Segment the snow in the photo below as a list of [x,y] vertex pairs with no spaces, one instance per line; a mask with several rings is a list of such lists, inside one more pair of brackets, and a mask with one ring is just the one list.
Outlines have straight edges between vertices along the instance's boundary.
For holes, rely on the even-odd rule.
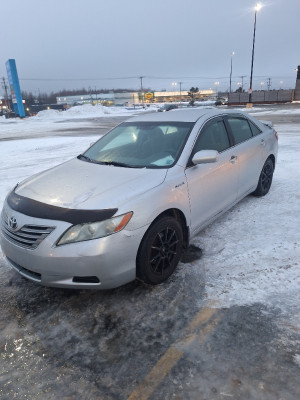
[[[274,125],[279,135],[279,154],[272,187],[269,194],[261,199],[249,196],[204,230],[193,240],[193,244],[203,249],[203,257],[188,264],[180,264],[177,273],[178,281],[192,275],[194,280],[205,286],[205,296],[219,307],[229,307],[233,305],[248,305],[259,302],[266,304],[277,304],[281,308],[295,307],[299,301],[300,275],[300,156],[300,128],[295,124],[279,124]],[[1,141],[0,188],[0,203],[2,204],[8,191],[25,178],[74,157],[85,150],[95,140],[95,136],[86,136],[82,137],[52,137]],[[33,129],[44,129],[48,131],[57,129],[56,121],[61,119],[61,112],[41,112],[35,117],[25,120],[0,120],[0,138],[22,132],[24,136]],[[69,126],[80,126],[81,121],[76,122],[76,118],[93,114],[104,117],[107,111],[105,107],[98,108],[84,107],[84,110],[76,107],[62,114],[65,120],[67,114],[71,122],[64,122]],[[111,108],[111,114],[125,113],[132,114],[132,110]],[[292,115],[295,110],[288,110]]]
[[298,354],[297,354],[292,358],[294,358],[294,362],[300,367],[300,355]]
[[60,130],[76,128],[83,128],[87,126],[91,126],[94,122],[93,119],[98,118],[102,118],[116,116],[128,116],[128,118],[132,115],[147,111],[152,112],[156,110],[156,106],[147,107],[146,110],[141,107],[137,108],[115,107],[107,107],[100,105],[95,105],[85,104],[87,105],[75,106],[65,111],[53,110],[53,109],[41,111],[35,116],[23,119],[16,118],[12,119],[5,119],[5,116],[0,117],[0,139],[9,137],[11,138],[24,136],[29,133],[32,135],[37,134],[40,132],[49,133],[60,129]]
[[[257,116],[260,115],[300,115],[300,109],[296,108],[298,109],[284,110],[277,110],[259,109],[253,109],[255,112],[252,114]],[[245,111],[247,111],[246,109]]]
[[9,191],[19,182],[32,175],[59,164],[80,154],[90,146],[90,143],[95,141],[95,136],[87,136],[83,137],[70,138],[64,137],[42,138],[5,141],[0,142],[1,146],[0,187],[0,204],[2,204],[8,191]]
[[[103,106],[99,104],[98,105],[84,104],[85,105],[75,106],[70,108],[64,111],[54,110],[45,110],[40,112],[33,118],[45,120],[58,120],[72,118],[81,118],[102,117],[116,115],[130,115],[134,112],[146,111],[141,107],[135,109],[131,109],[124,107],[109,107]],[[152,107],[147,109],[154,109],[153,105]]]

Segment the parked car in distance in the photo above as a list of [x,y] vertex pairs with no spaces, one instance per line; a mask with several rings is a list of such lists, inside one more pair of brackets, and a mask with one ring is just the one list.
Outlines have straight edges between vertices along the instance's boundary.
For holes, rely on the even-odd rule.
[[158,284],[166,280],[174,271],[191,239],[202,229],[250,193],[260,197],[266,195],[270,189],[277,156],[277,134],[270,122],[261,122],[243,112],[196,108],[175,110],[166,114],[151,113],[134,117],[114,128],[76,158],[31,177],[20,183],[6,196],[1,217],[1,244],[3,252],[13,268],[29,280],[43,285],[56,287],[105,289],[117,287],[138,278],[150,284]]
[[217,106],[222,105],[226,105],[228,104],[228,100],[225,98],[219,98],[215,101],[215,105]]
[[164,105],[157,110],[159,112],[164,112],[176,109],[178,108],[178,105],[176,104],[166,104]]

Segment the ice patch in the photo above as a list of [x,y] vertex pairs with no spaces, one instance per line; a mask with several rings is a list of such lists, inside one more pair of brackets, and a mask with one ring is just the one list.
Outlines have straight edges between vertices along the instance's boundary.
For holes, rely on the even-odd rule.
[[294,362],[300,367],[300,354],[295,354],[293,358],[294,358]]

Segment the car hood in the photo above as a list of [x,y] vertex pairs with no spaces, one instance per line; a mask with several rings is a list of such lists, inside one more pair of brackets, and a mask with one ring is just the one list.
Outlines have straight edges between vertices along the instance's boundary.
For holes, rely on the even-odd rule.
[[123,204],[133,198],[159,185],[164,181],[167,170],[163,169],[127,168],[90,163],[78,159],[74,159],[65,163],[33,176],[24,181],[15,189],[15,193],[21,196],[54,206],[75,209],[86,209],[86,210],[110,208],[114,207],[118,208]]

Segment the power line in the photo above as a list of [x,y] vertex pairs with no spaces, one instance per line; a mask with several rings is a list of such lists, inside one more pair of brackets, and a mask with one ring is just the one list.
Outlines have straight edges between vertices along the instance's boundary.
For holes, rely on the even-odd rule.
[[19,78],[19,80],[26,81],[82,81],[109,80],[117,80],[132,79],[136,79],[137,77],[135,76],[133,77],[124,77],[104,78]]
[[[107,77],[101,78],[97,77],[89,78],[34,78],[20,78],[20,80],[25,81],[94,81],[117,80],[140,79],[140,76],[126,76],[124,77]],[[143,76],[143,78],[151,79],[166,80],[177,80],[186,79],[217,80],[228,79],[228,76],[209,76],[211,77],[203,76]],[[293,76],[272,76],[272,79],[289,79],[293,78]],[[256,75],[252,78],[259,79],[263,78],[267,79],[268,75]],[[235,79],[242,77],[240,75],[238,76],[231,77]],[[243,77],[247,77],[247,75],[243,75]]]

